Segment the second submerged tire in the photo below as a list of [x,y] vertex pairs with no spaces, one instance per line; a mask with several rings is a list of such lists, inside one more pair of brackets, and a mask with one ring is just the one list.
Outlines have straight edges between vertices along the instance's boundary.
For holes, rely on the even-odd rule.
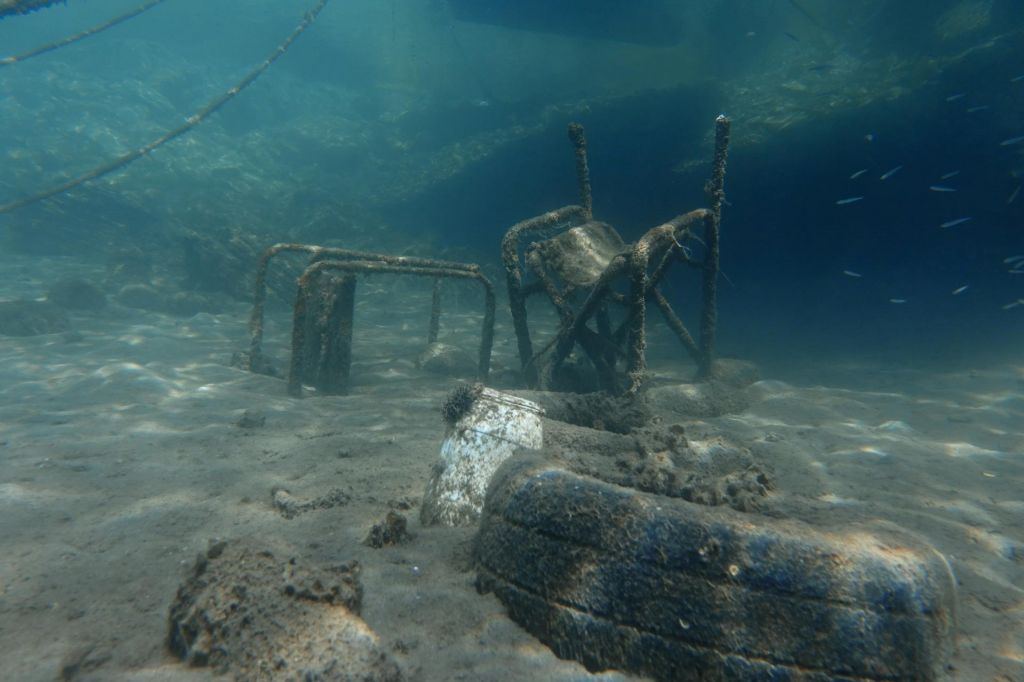
[[953,648],[955,584],[947,562],[931,548],[906,538],[861,531],[824,532],[804,524],[708,507],[624,488],[568,472],[540,459],[519,456],[501,467],[490,486],[476,543],[479,590],[495,592],[515,620],[561,657],[578,660],[591,670],[622,669],[664,680],[798,680],[812,682],[939,679]]

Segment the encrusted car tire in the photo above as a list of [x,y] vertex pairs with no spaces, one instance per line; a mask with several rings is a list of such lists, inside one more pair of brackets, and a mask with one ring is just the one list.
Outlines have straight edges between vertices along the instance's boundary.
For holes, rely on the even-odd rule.
[[568,472],[538,458],[519,456],[503,465],[491,482],[476,542],[479,590],[497,594],[513,619],[562,657],[578,660],[591,670],[621,669],[665,680],[738,680],[875,681],[939,679],[953,650],[955,579],[943,557],[929,547],[901,536],[850,529],[828,532],[800,523],[699,505],[624,488]]

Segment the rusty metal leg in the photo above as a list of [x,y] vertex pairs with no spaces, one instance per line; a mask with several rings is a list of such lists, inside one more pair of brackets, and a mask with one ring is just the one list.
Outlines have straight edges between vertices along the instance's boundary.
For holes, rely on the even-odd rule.
[[677,336],[684,347],[698,365],[701,361],[702,355],[700,350],[689,331],[679,317],[677,316],[664,296],[657,288],[651,290],[651,297],[659,308],[667,324]]
[[428,332],[428,344],[432,344],[437,341],[439,333],[439,329],[441,309],[441,278],[435,278],[433,286],[432,297],[431,315]]
[[293,312],[292,340],[290,366],[288,378],[288,394],[297,398],[302,397],[302,388],[305,372],[306,339],[307,335],[308,319],[311,315],[315,315],[315,288],[309,280],[305,281],[300,280]]
[[533,348],[528,326],[525,299],[520,287],[521,279],[518,272],[513,276],[512,272],[508,274],[508,295],[511,315],[516,336],[521,368],[526,385],[531,388],[537,388],[539,384],[539,374],[536,365],[532,362],[533,354]]
[[646,262],[646,255],[642,258],[638,258],[635,253],[631,260],[630,283],[627,314],[629,321],[627,343],[627,368],[629,383],[628,394],[636,394],[646,374],[646,341],[645,334],[647,281]]
[[327,331],[323,338],[323,349],[321,353],[321,364],[317,378],[317,388],[326,394],[345,394],[349,388],[352,354],[352,342],[354,323],[354,308],[356,288],[356,277],[352,275],[345,275],[335,279],[331,287],[330,304],[326,319]]
[[[570,324],[562,325],[553,343],[554,347],[546,374],[550,377],[568,356],[581,336],[590,331],[585,326],[590,317],[598,315],[601,310],[606,308],[607,300],[614,298],[615,292],[609,288],[613,280],[627,271],[628,259],[618,255],[609,265],[594,286],[580,310]],[[610,371],[614,372],[615,358],[621,354],[620,344],[615,341],[614,334],[610,334],[605,339],[602,334],[594,334],[594,343],[591,348],[600,348],[604,358],[603,363],[611,367]],[[599,319],[598,326],[602,324]]]
[[516,336],[521,369],[525,383],[530,388],[539,388],[540,378],[538,369],[533,361],[533,347],[529,331],[526,306],[526,296],[523,291],[522,284],[522,275],[518,262],[518,255],[514,255],[515,260],[511,263],[507,258],[505,263],[506,267],[507,288],[511,315]]
[[617,395],[621,389],[615,373],[614,365],[609,363],[606,359],[607,348],[599,335],[583,325],[576,337],[579,344],[583,348],[594,367],[597,374],[600,387],[604,390]]
[[717,282],[720,258],[719,233],[721,218],[721,209],[724,198],[724,182],[731,124],[730,118],[720,115],[716,120],[716,133],[712,175],[705,187],[709,200],[710,208],[709,214],[704,217],[706,252],[703,262],[703,305],[700,334],[701,361],[698,370],[698,376],[705,377],[710,373],[714,358],[717,327]]
[[485,311],[481,334],[481,340],[478,363],[478,380],[485,383],[489,375],[490,362],[493,345],[496,310],[496,302],[493,287],[489,281],[482,279],[485,291]]
[[614,367],[617,358],[613,348],[614,344],[610,317],[607,304],[602,304],[598,309],[595,315],[598,333],[601,338],[605,340],[605,347],[603,355],[605,362]]
[[502,240],[502,260],[506,273],[510,311],[516,336],[521,368],[526,385],[531,388],[537,388],[540,379],[538,369],[533,361],[534,353],[527,320],[527,313],[525,304],[527,292],[522,279],[522,270],[519,259],[519,240],[526,235],[551,229],[563,223],[576,224],[589,219],[586,210],[578,206],[567,206],[518,223],[509,228]]
[[292,351],[288,381],[288,393],[295,397],[302,397],[302,384],[310,384],[324,394],[343,393],[348,389],[351,360],[351,348],[356,280],[352,274],[338,277],[321,274],[315,277],[300,279],[293,318]]
[[587,155],[587,145],[583,126],[577,123],[570,123],[568,129],[568,135],[574,146],[576,159],[576,166],[578,185],[582,207],[588,220],[592,219],[593,215],[592,196]]

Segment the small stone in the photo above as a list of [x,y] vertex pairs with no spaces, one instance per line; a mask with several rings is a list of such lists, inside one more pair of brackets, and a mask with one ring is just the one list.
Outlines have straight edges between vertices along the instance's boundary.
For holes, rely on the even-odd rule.
[[253,356],[249,351],[235,351],[232,355],[229,363],[232,367],[246,371],[278,378],[284,377],[281,372],[273,363],[269,358],[261,355]]
[[236,426],[243,429],[251,429],[263,427],[266,422],[266,417],[263,415],[258,415],[250,410],[245,410],[242,416],[235,423]]
[[416,363],[417,367],[423,370],[448,376],[474,376],[478,370],[477,363],[469,353],[457,347],[442,343],[432,343],[418,357]]
[[394,511],[389,511],[384,520],[374,525],[364,542],[369,547],[380,548],[385,546],[402,544],[412,539],[407,530],[407,521],[404,516]]
[[337,488],[331,489],[327,494],[308,500],[302,500],[293,496],[286,490],[282,488],[273,488],[272,494],[273,505],[284,518],[290,519],[309,511],[327,509],[348,504],[351,500],[351,496],[344,491]]

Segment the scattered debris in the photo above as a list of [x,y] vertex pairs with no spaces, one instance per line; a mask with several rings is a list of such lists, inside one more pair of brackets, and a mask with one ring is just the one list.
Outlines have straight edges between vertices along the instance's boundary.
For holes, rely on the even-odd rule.
[[266,422],[266,415],[258,415],[250,410],[245,410],[243,414],[235,423],[236,426],[243,429],[251,429],[263,427]]
[[439,342],[435,342],[428,345],[426,349],[416,358],[416,368],[436,374],[447,376],[462,377],[474,377],[477,371],[476,362],[469,353],[462,349],[452,345]]
[[407,520],[403,515],[390,510],[384,520],[373,525],[363,544],[375,548],[379,548],[406,543],[412,539],[412,535],[407,531]]
[[272,491],[274,508],[279,511],[284,518],[290,519],[309,511],[327,509],[348,504],[351,500],[351,496],[341,489],[333,488],[325,495],[309,500],[300,500],[294,497],[286,490],[282,488],[278,488]]

